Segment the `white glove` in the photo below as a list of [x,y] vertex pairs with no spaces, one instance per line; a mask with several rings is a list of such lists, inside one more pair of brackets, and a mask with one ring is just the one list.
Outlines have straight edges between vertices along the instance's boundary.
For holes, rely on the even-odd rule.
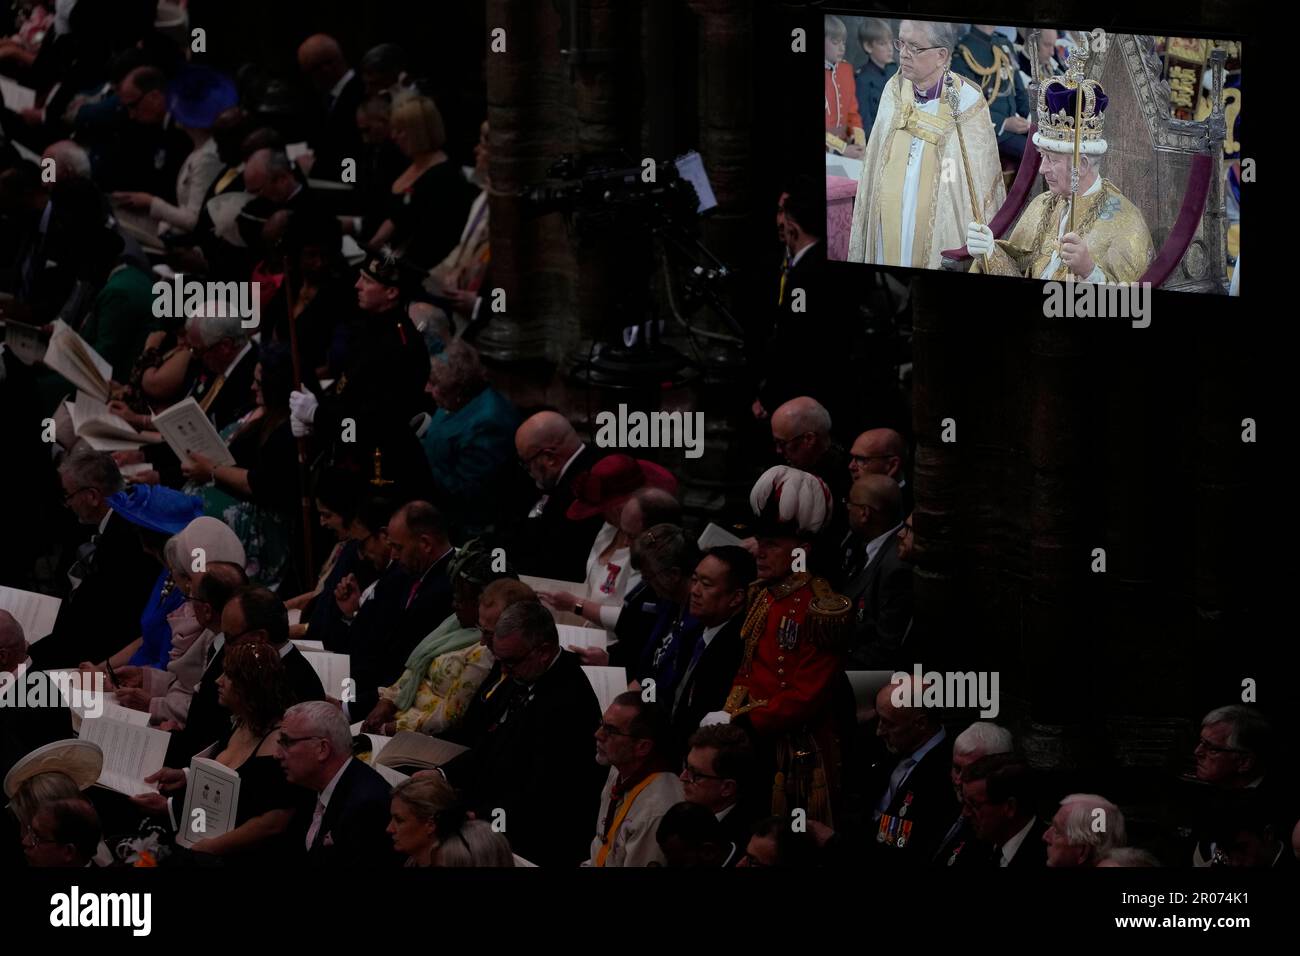
[[994,248],[994,235],[988,227],[975,222],[970,222],[967,227],[966,240],[966,245],[968,253],[973,256],[980,256],[986,254]]
[[291,416],[290,420],[291,432],[295,438],[299,438],[308,437],[312,432],[312,425],[300,421],[296,418]]
[[717,711],[706,714],[700,721],[700,728],[720,724],[729,724],[731,721],[731,715],[724,711]]
[[[292,418],[296,421],[308,426],[313,420],[319,403],[314,393],[301,387],[289,395],[289,402]],[[295,429],[295,435],[300,435]]]

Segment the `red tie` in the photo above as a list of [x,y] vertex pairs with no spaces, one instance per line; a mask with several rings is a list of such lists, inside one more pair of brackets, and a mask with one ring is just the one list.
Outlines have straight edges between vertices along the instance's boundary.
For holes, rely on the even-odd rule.
[[418,579],[412,584],[404,610],[405,609],[409,609],[414,600],[420,585],[420,579]]

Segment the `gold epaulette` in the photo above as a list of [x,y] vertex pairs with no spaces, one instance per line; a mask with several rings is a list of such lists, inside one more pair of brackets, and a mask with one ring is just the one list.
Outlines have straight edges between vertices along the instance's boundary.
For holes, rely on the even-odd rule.
[[810,640],[817,647],[842,652],[847,646],[851,632],[850,619],[851,601],[846,597],[835,592],[825,578],[814,577],[811,584],[814,596],[809,605],[809,611],[803,625]]

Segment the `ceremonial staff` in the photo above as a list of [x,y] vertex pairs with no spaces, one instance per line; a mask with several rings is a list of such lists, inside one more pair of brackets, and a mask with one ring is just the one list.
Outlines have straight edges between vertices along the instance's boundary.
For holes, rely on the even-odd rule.
[[[959,96],[957,84],[950,71],[946,71],[944,77],[945,89],[958,138],[960,153],[972,209],[973,221],[983,225],[981,211],[979,207],[966,149],[960,121]],[[988,253],[984,253],[981,257],[985,271],[990,271]]]
[[[307,464],[308,447],[307,436],[296,437],[299,476],[301,495],[301,510],[304,557],[304,586],[308,586],[315,574],[311,527],[312,523],[312,506]],[[296,320],[296,295],[292,277],[291,254],[284,253],[284,286],[288,320],[292,366],[293,390],[298,391],[303,387]]]
[[1079,171],[1083,91],[1082,82],[1086,73],[1086,64],[1090,54],[1090,41],[1087,33],[1082,33],[1079,39],[1082,49],[1071,54],[1072,61],[1077,55],[1077,67],[1066,76],[1066,85],[1075,91],[1075,100],[1073,124],[1073,156],[1071,174],[1071,201],[1068,218],[1067,232],[1074,232],[1079,180]]

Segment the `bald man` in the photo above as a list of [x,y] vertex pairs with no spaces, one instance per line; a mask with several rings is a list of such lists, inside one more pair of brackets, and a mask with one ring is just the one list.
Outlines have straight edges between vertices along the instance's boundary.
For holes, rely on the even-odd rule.
[[579,583],[586,579],[588,553],[604,521],[600,515],[580,521],[570,520],[565,514],[574,497],[571,485],[574,479],[590,470],[599,457],[594,449],[585,444],[565,417],[554,411],[543,411],[530,416],[516,429],[515,444],[518,460],[532,480],[534,488],[521,491],[515,510],[507,558],[522,573]]
[[297,56],[300,71],[321,97],[317,114],[313,118],[313,131],[308,140],[313,155],[300,161],[300,165],[314,177],[338,181],[341,174],[341,162],[347,158],[361,160],[362,138],[356,120],[356,112],[366,97],[362,77],[350,66],[337,41],[327,34],[315,34],[300,44]]
[[831,517],[818,537],[819,546],[813,551],[814,558],[819,564],[817,571],[827,577],[838,587],[842,582],[836,562],[836,548],[845,540],[848,524],[843,504],[851,481],[844,450],[831,438],[832,420],[827,408],[809,396],[799,396],[780,405],[772,414],[770,423],[774,449],[789,466],[814,474],[825,482],[832,494],[833,506]]
[[851,477],[855,480],[865,474],[880,474],[887,475],[895,480],[902,490],[901,506],[904,514],[911,513],[913,504],[911,487],[905,479],[905,443],[899,432],[889,428],[874,428],[861,433],[849,448],[848,466]]
[[905,666],[900,651],[912,617],[912,570],[898,555],[898,531],[901,525],[900,490],[894,479],[882,474],[864,474],[850,487],[846,508],[851,535],[859,545],[848,550],[854,560],[843,568],[843,592],[853,604],[854,637],[849,650],[849,668],[866,670],[889,669]]
[[877,734],[891,758],[872,767],[873,781],[867,790],[873,822],[871,844],[880,855],[881,862],[907,866],[925,866],[930,860],[959,809],[950,779],[953,745],[933,708],[922,707],[923,688],[916,688],[915,698],[912,677],[898,674],[876,694]]
[[[59,706],[59,691],[44,672],[33,669],[22,625],[7,611],[0,609],[0,779],[20,759],[33,750],[55,740],[71,736],[68,712],[65,706]],[[50,706],[15,706],[21,702],[31,702],[39,693]]]

